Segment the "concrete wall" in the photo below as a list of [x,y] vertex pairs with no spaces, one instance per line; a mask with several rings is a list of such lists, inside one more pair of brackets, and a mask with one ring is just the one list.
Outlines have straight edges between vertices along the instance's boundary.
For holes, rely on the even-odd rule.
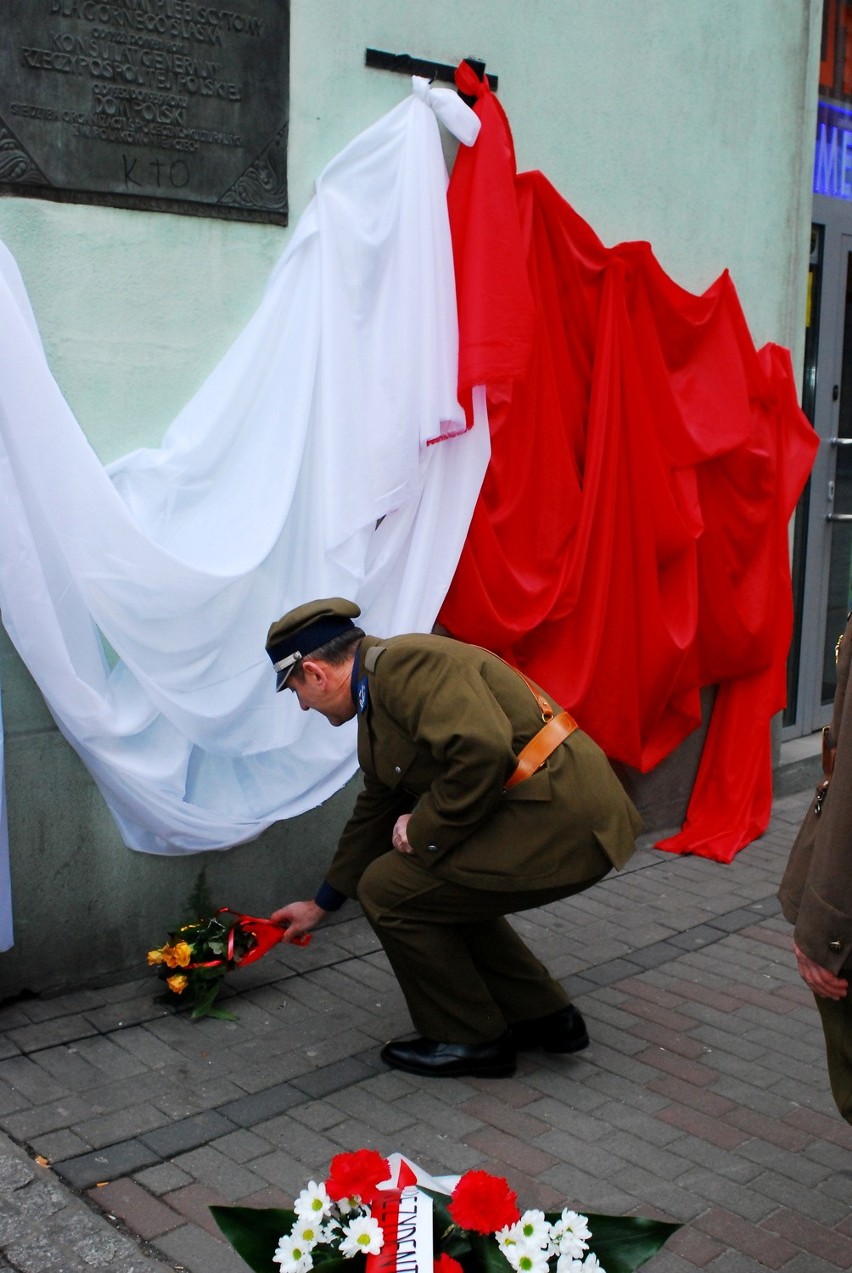
[[[453,63],[474,54],[499,76],[499,95],[513,124],[519,167],[542,169],[606,242],[647,238],[667,271],[687,289],[701,291],[727,266],[737,286],[755,339],[791,346],[797,368],[801,360],[820,17],[820,0],[545,0],[431,0],[430,4],[379,0],[292,0],[290,229],[34,200],[0,199],[0,233],[21,267],[55,375],[91,444],[105,463],[141,445],[153,444],[241,330],[312,191],[313,178],[346,142],[408,94],[406,78],[363,67],[366,46]],[[291,895],[311,893],[351,802],[352,789],[304,818],[273,828],[254,846],[176,860],[135,855],[124,848],[98,793],[50,720],[39,694],[3,633],[0,650],[17,945],[0,959],[0,996],[50,989],[130,970],[177,916],[202,869],[222,902],[264,914]],[[672,757],[656,781],[665,826],[685,798],[694,768],[694,741],[682,764]]]

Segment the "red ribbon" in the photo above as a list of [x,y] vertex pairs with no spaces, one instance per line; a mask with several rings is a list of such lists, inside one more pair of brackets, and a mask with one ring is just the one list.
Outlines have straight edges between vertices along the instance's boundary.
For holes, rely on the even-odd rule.
[[[258,960],[283,939],[289,925],[277,923],[267,918],[257,917],[231,912],[229,907],[224,907],[215,912],[217,915],[227,913],[237,914],[236,921],[229,930],[227,944],[226,958],[188,964],[187,968],[217,967],[227,962],[233,962],[236,967],[242,966]],[[238,959],[235,954],[235,937],[238,930],[255,937],[255,945]],[[289,944],[305,947],[310,943],[311,935],[307,933],[292,939]]]

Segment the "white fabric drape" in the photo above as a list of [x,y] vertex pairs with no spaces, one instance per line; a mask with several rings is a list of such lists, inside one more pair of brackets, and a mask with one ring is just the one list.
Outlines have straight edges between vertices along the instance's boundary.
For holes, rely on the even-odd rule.
[[263,643],[269,623],[290,607],[317,596],[348,595],[362,606],[364,627],[381,634],[430,628],[452,576],[489,455],[488,429],[481,420],[468,434],[427,448],[426,439],[461,428],[462,414],[456,399],[457,323],[444,165],[436,113],[466,145],[474,141],[479,122],[455,94],[415,79],[413,95],[353,141],[327,166],[253,317],[210,377],[170,426],[160,448],[137,451],[105,469],[89,446],[48,368],[15,261],[0,244],[0,607],[5,627],[42,692],[60,729],[88,766],[130,847],[158,854],[224,848],[253,838],[271,823],[315,807],[355,772],[354,726],[333,729],[314,713],[302,714],[291,694],[276,695]]
[[12,915],[8,828],[5,796],[4,765],[4,735],[2,725],[2,702],[0,702],[0,951],[9,950],[13,944],[13,919]]

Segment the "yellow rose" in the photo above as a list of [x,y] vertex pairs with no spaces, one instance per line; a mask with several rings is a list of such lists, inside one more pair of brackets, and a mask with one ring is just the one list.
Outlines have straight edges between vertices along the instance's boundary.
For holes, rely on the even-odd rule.
[[175,961],[175,966],[180,967],[187,967],[192,959],[193,953],[193,947],[188,943],[184,941],[180,941],[172,947],[172,951]]
[[162,949],[156,949],[148,952],[147,957],[147,963],[152,966],[158,965],[164,962],[164,954]]
[[175,974],[167,979],[167,984],[170,990],[177,994],[181,994],[185,989],[189,982],[189,978],[184,974]]
[[163,957],[164,961],[169,968],[185,967],[190,963],[193,951],[191,946],[185,942],[179,942],[172,945],[165,945],[163,948]]

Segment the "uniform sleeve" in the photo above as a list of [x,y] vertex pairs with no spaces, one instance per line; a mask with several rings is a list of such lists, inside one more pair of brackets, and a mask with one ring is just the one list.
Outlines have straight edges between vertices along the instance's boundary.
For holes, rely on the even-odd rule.
[[385,660],[392,662],[388,654],[380,662],[376,685],[384,706],[419,749],[426,748],[433,758],[437,776],[418,800],[407,827],[408,840],[417,853],[432,856],[462,843],[491,817],[503,799],[504,784],[517,763],[512,747],[512,724],[474,665],[423,653],[408,654],[404,661],[394,661],[392,702],[385,696],[381,674]]
[[410,810],[413,798],[408,793],[390,790],[370,775],[365,774],[363,787],[357,797],[353,811],[344,829],[324,882],[333,890],[348,897],[356,896],[358,882],[366,867],[375,859],[390,849],[393,826],[400,815]]
[[838,674],[830,741],[837,746],[833,775],[820,815],[816,819],[811,811],[810,834],[801,837],[811,852],[795,916],[795,942],[807,956],[834,973],[852,966],[852,679],[849,674],[852,661],[852,623],[845,630],[838,660]]

